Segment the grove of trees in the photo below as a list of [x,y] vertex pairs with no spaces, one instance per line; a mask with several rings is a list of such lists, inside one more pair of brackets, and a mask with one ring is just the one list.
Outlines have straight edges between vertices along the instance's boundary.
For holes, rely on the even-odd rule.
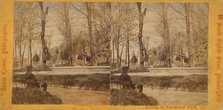
[[[14,40],[15,38],[14,59],[20,68],[24,67],[28,64],[32,65],[34,63],[41,61],[43,67],[47,67],[47,62],[51,62],[55,63],[60,60],[69,66],[74,65],[75,59],[76,61],[75,55],[80,53],[90,57],[90,64],[95,66],[100,65],[99,60],[103,56],[108,64],[118,68],[124,65],[131,67],[132,63],[139,66],[141,68],[151,65],[148,61],[152,58],[149,52],[150,48],[156,48],[156,60],[164,62],[164,67],[171,67],[173,62],[173,57],[175,54],[187,57],[189,60],[189,66],[195,66],[197,56],[207,56],[208,32],[208,5],[204,3],[143,3],[139,2],[133,3],[90,2],[64,2],[56,3],[34,2],[15,2],[14,23]],[[61,44],[51,48],[47,44],[55,41],[47,41],[47,35],[49,35],[50,28],[58,33],[51,36],[53,38],[60,36]],[[152,39],[159,39],[159,43],[154,44]]]

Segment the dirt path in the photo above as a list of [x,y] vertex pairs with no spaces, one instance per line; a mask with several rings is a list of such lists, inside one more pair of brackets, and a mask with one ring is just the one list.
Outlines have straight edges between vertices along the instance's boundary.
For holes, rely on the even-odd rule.
[[103,105],[108,105],[109,103],[109,92],[99,91],[82,90],[80,90],[77,88],[69,88],[53,87],[49,87],[48,90],[51,94],[56,95],[62,99],[63,104],[77,104],[81,105],[86,104]]
[[158,104],[161,105],[175,105],[173,106],[180,105],[185,105],[191,106],[196,105],[200,105],[204,106],[208,104],[208,93],[191,92],[178,91],[171,89],[167,90],[153,89],[153,90],[149,88],[144,88],[143,92],[144,92],[146,95],[151,96],[158,100]]

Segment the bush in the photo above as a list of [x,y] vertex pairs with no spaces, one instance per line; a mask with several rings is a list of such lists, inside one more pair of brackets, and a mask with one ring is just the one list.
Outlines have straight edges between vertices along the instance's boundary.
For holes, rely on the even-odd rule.
[[12,103],[15,104],[62,104],[62,100],[58,97],[54,95],[49,94],[51,93],[41,91],[40,89],[30,88],[13,88],[12,99]]
[[82,81],[79,85],[80,90],[81,88],[94,90],[107,91],[108,91],[110,87],[109,86],[109,76],[107,75],[102,75],[104,76],[100,75],[92,75],[91,77],[90,75],[86,81]]
[[[37,72],[40,71],[52,71],[51,67],[50,69],[48,65],[46,69],[42,66],[36,66],[38,67],[34,67],[32,71],[34,72],[37,71]],[[24,67],[20,69],[14,69],[13,72],[24,72],[24,73],[28,70],[26,69],[28,68]]]
[[78,80],[73,80],[69,79],[67,80],[63,80],[62,86],[63,85],[65,87],[69,87],[70,89],[73,85],[74,87],[76,83],[79,83]]
[[[64,87],[68,87],[79,86],[79,88],[95,90],[104,91],[108,91],[109,89],[109,74],[93,74],[91,75],[36,75],[36,79],[40,82],[44,82],[48,84],[49,85],[60,85]],[[16,74],[13,75],[13,80],[19,80],[24,79],[24,75]]]
[[158,105],[158,104],[157,100],[153,98],[154,97],[146,96],[145,94],[138,92],[137,92],[133,90],[128,90],[120,89],[122,90],[112,89],[111,92],[111,96],[110,103],[113,105]]
[[208,78],[206,77],[200,76],[190,75],[192,76],[187,76],[177,83],[176,86],[177,89],[180,88],[184,90],[190,91],[193,92],[207,92]]
[[[179,89],[184,91],[197,92],[207,92],[208,90],[208,76],[206,75],[188,75],[186,76],[131,76],[132,81],[137,84],[143,84],[145,88],[146,87],[148,86],[153,87],[158,87],[162,89],[174,88]],[[113,76],[112,75],[111,80],[115,80],[118,79],[118,76]]]

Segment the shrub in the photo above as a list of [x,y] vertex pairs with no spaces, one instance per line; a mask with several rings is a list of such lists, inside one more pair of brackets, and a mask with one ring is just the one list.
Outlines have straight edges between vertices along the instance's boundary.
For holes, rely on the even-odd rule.
[[31,88],[13,88],[12,99],[12,103],[15,104],[62,104],[62,100],[58,97],[49,93],[50,92],[44,92],[39,89]]
[[[51,67],[50,69],[48,65],[47,68],[45,68],[42,66],[38,66],[33,68],[33,72],[44,71],[52,71]],[[24,73],[28,70],[26,69],[28,68],[24,67],[20,69],[14,69],[13,72],[24,72]]]
[[76,86],[74,85],[80,82],[77,80],[73,80],[69,79],[67,80],[63,80],[62,84],[64,87],[68,87],[71,88],[72,86]]
[[79,85],[80,90],[81,88],[95,90],[105,91],[109,90],[109,76],[107,75],[92,75],[91,77],[90,75],[86,81],[82,81]]
[[[145,88],[146,86],[155,87],[159,87],[163,89],[174,88],[179,89],[184,91],[197,92],[207,92],[208,90],[208,76],[206,75],[189,75],[185,76],[131,76],[132,81],[137,84],[143,84]],[[112,75],[111,80],[115,80],[118,79],[118,76],[113,76]]]
[[184,78],[176,84],[176,88],[183,88],[181,89],[193,92],[207,92],[207,86],[208,88],[207,84],[208,86],[208,81],[207,77],[202,76],[198,76],[197,74],[197,76],[193,75],[189,76],[185,76],[185,78]]
[[[48,84],[49,85],[61,85],[65,87],[79,86],[79,88],[95,90],[104,91],[108,91],[109,89],[109,74],[94,74],[90,75],[36,75],[36,79],[40,82],[44,82]],[[13,77],[14,80],[24,79],[24,75],[16,74],[14,74]]]
[[148,96],[145,95],[145,94],[132,90],[128,90],[120,89],[122,90],[112,89],[111,92],[111,96],[110,103],[113,105],[158,105],[158,103],[156,99],[152,97]]

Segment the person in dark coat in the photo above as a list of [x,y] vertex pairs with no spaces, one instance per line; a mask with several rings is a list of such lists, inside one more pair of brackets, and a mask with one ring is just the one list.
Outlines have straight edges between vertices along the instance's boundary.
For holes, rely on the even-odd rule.
[[38,84],[35,76],[32,72],[33,67],[31,66],[33,65],[29,65],[28,67],[27,65],[27,72],[25,74],[25,83],[27,84],[27,88],[32,87],[37,87],[40,86],[36,84]]
[[118,79],[122,82],[122,86],[124,86],[121,88],[135,89],[135,87],[129,75],[127,74],[128,72],[129,67],[127,66],[123,67],[122,68],[122,74],[120,75],[120,79]]

